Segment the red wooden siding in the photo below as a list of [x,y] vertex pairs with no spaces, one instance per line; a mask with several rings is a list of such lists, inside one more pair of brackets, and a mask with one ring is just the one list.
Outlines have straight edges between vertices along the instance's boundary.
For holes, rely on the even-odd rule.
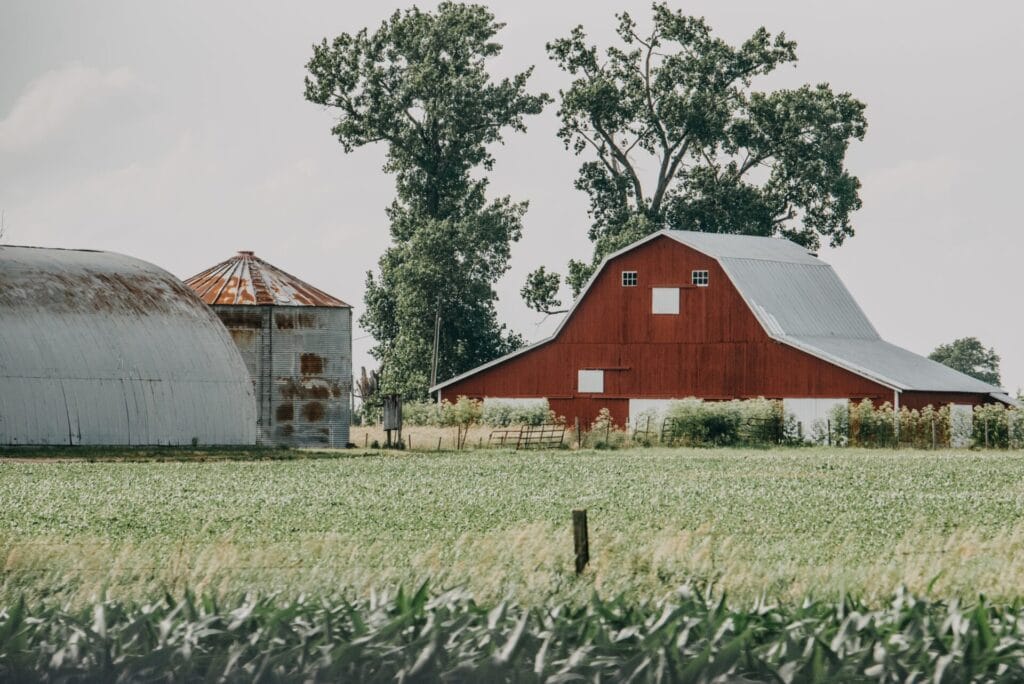
[[[547,397],[555,413],[588,425],[602,407],[607,407],[620,425],[627,419],[629,398],[681,398],[692,396],[717,400],[759,397],[871,398],[874,402],[893,401],[893,390],[769,338],[716,260],[662,236],[610,261],[555,340],[443,388],[441,397]],[[680,315],[651,314],[651,287],[680,287]],[[578,394],[576,373],[581,369],[605,369],[603,394]],[[708,270],[710,279],[708,287],[691,286],[691,271]],[[638,271],[638,284],[634,288],[621,286],[621,271]]]
[[952,393],[908,391],[902,393],[900,397],[900,406],[909,409],[921,409],[929,405],[936,407],[950,403],[965,404],[976,406],[995,402],[989,395],[966,393]]

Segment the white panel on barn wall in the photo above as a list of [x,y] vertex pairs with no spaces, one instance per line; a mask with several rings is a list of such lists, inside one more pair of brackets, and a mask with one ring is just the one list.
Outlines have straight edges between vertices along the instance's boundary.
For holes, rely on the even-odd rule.
[[680,301],[679,288],[652,288],[652,314],[679,314],[680,308]]
[[603,393],[604,389],[603,385],[604,375],[604,370],[578,370],[578,392]]
[[784,414],[792,415],[799,425],[805,441],[811,441],[816,431],[825,436],[828,429],[828,423],[836,406],[846,406],[849,400],[845,398],[785,398],[783,402]]
[[954,448],[967,448],[971,446],[973,433],[973,407],[968,404],[950,404],[950,445]]
[[674,399],[629,399],[629,418],[630,424],[635,425],[637,420],[650,416],[652,421],[652,426],[656,424],[660,427],[661,422],[664,418],[671,403],[678,400]]

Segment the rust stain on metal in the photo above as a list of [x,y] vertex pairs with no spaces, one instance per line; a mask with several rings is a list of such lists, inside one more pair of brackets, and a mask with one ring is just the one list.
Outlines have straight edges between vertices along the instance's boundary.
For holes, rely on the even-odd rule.
[[292,403],[285,403],[277,406],[275,417],[278,422],[285,422],[292,421],[294,417],[294,408]]
[[277,329],[282,330],[309,328],[310,329],[316,328],[316,318],[310,314],[302,313],[275,313],[274,319]]
[[257,257],[250,251],[240,251],[234,256],[184,281],[208,304],[241,304],[287,306],[350,307],[346,303]]
[[259,310],[247,311],[229,311],[221,310],[217,312],[224,325],[229,328],[246,328],[254,330],[259,330],[262,325],[262,315]]
[[312,353],[302,353],[300,359],[300,367],[302,375],[306,376],[313,375],[319,375],[323,373],[324,369],[324,359],[319,355]]
[[229,333],[237,345],[242,346],[251,344],[256,332],[250,329],[228,328]]
[[284,377],[278,379],[279,390],[282,397],[288,400],[304,400],[313,399],[322,400],[330,398],[335,391],[332,383],[320,378],[310,378],[299,381],[294,378]]
[[302,409],[302,415],[308,422],[317,422],[323,419],[325,414],[325,411],[322,403],[318,402],[307,402]]

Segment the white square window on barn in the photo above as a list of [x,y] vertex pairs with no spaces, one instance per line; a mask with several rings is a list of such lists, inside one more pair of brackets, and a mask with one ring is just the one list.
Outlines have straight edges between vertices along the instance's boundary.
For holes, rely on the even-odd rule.
[[638,282],[638,276],[637,271],[623,271],[621,275],[623,287],[633,287],[637,286]]
[[578,370],[578,391],[590,393],[603,393],[604,389],[603,385],[604,375],[604,370]]
[[679,288],[652,288],[652,314],[679,314],[680,309],[679,304],[680,299],[679,294]]
[[709,284],[709,272],[706,270],[694,270],[692,273],[691,281],[694,286],[705,287]]

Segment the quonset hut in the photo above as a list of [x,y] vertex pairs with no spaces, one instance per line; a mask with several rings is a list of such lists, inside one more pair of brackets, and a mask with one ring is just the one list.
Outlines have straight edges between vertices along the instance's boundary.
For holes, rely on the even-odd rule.
[[210,444],[243,445],[256,443],[255,402],[246,367],[222,325],[204,304],[174,276],[147,262],[110,252],[0,246],[0,445],[167,445]]
[[352,377],[351,350],[351,306],[258,258],[250,251],[241,251],[235,256],[185,281],[220,317],[241,353],[250,373],[257,400],[259,443],[287,446],[314,446],[345,447],[349,440]]

